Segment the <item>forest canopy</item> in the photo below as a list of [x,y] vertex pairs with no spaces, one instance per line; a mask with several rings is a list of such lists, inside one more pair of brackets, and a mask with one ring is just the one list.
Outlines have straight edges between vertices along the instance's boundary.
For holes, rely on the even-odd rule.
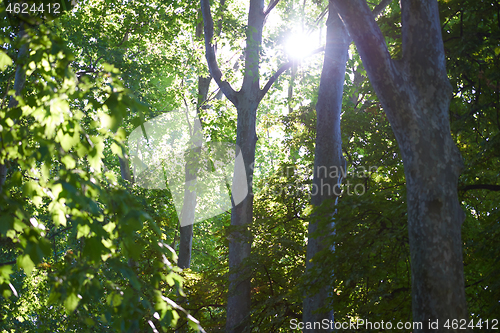
[[[444,327],[456,333],[463,322],[470,332],[492,332],[500,329],[500,115],[500,2],[469,0],[437,0],[421,11],[420,25],[410,26],[417,1],[314,0],[223,1],[35,1],[19,2],[4,0],[0,8],[0,332],[325,332],[342,323],[351,323],[340,331],[380,332],[359,322],[392,323],[385,331],[409,331],[396,327],[397,323],[413,324],[457,313]],[[460,281],[442,293],[422,293],[426,273],[432,281]],[[427,245],[425,235],[449,237],[449,243],[436,242],[433,258],[419,250]],[[458,290],[456,313],[439,310],[451,291]],[[324,320],[334,326],[307,328],[305,322]],[[430,310],[420,306],[427,297],[438,306]],[[401,95],[388,95],[389,78]],[[451,254],[450,263],[437,254]]]

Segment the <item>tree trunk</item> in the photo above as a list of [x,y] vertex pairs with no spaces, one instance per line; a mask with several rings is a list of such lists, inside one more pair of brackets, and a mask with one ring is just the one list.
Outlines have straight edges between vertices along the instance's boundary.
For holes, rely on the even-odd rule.
[[130,167],[129,163],[128,156],[124,155],[124,157],[119,157],[120,171],[122,179],[127,181],[130,184],[134,183],[133,182],[132,177],[130,171]]
[[[452,89],[447,77],[437,1],[402,0],[402,27],[403,59],[398,61],[391,59],[383,36],[365,2],[361,0],[345,1],[333,1],[356,44],[372,84],[380,100],[394,131],[403,159],[407,184],[408,218],[412,276],[412,298],[413,320],[423,325],[414,332],[433,332],[437,331],[460,332],[456,329],[443,327],[448,320],[468,319],[465,296],[461,236],[461,226],[465,216],[460,207],[457,194],[457,183],[462,165],[461,156],[451,137],[448,112]],[[438,329],[429,327],[429,322],[433,323],[438,320]]]
[[[23,59],[27,56],[29,47],[29,42],[26,40],[22,40],[27,38],[27,34],[24,27],[24,23],[21,23],[18,34],[18,41],[22,43],[18,53],[17,60],[17,64],[15,76],[14,85],[15,96],[20,96],[23,89],[25,85],[26,79],[26,72],[24,68]],[[4,163],[0,163],[0,192],[1,192],[5,183],[8,171],[8,168],[5,160]],[[18,102],[13,95],[11,96],[9,101],[8,108],[12,108],[17,106]],[[18,121],[15,118],[14,121]]]
[[[340,122],[343,88],[345,77],[346,63],[348,56],[348,49],[350,42],[345,28],[336,11],[330,7],[329,16],[327,23],[327,30],[325,54],[318,95],[318,101],[316,105],[317,119],[314,170],[313,183],[311,197],[311,203],[315,206],[320,206],[326,199],[333,199],[332,203],[335,203],[341,191],[342,174],[345,170],[345,160],[342,155]],[[303,322],[321,322],[325,319],[333,321],[333,310],[319,310],[328,306],[327,299],[330,294],[328,287],[324,285],[318,292],[312,295],[306,295],[303,306]],[[323,236],[315,238],[311,235],[318,230],[318,222],[310,222],[308,232],[306,271],[310,271],[314,267],[313,256],[325,248],[322,243],[326,236],[334,232],[334,223],[332,222],[327,230],[322,231]],[[304,333],[317,332],[320,330],[311,330],[303,329]],[[315,218],[334,218],[331,216],[327,217],[315,216]],[[311,280],[312,285],[317,284]]]
[[[185,177],[184,200],[181,214],[179,251],[178,266],[183,269],[190,267],[191,254],[192,250],[193,226],[195,218],[195,213],[197,197],[195,190],[189,190],[189,186],[196,186],[197,173],[198,171],[196,167],[198,161],[195,158],[188,161],[185,166]],[[199,110],[201,106],[205,101],[207,97],[211,78],[198,77],[198,90],[197,117],[199,114]],[[202,142],[202,131],[201,124],[198,118],[194,123],[192,137],[194,141],[192,148],[194,154],[200,154]]]
[[251,288],[250,277],[250,271],[244,264],[245,259],[250,255],[252,238],[248,230],[248,225],[253,221],[253,202],[252,183],[256,141],[256,113],[259,103],[280,74],[290,67],[292,63],[284,64],[269,80],[264,87],[260,90],[260,76],[259,71],[262,34],[265,18],[278,2],[274,1],[270,2],[269,7],[264,10],[264,0],[250,0],[248,23],[246,31],[245,64],[243,81],[241,90],[236,92],[227,81],[222,80],[222,74],[217,63],[215,52],[215,47],[212,43],[213,31],[213,21],[210,10],[210,4],[208,0],[201,0],[201,6],[204,24],[206,57],[210,73],[224,94],[235,106],[238,114],[236,143],[241,152],[244,162],[247,185],[239,185],[236,179],[241,170],[234,170],[232,193],[241,192],[237,186],[247,186],[248,196],[241,202],[232,208],[231,217],[231,229],[229,237],[229,283],[227,313],[226,332],[231,333],[242,332],[249,329]]
[[243,265],[245,259],[250,256],[252,237],[246,227],[253,221],[253,197],[252,188],[253,166],[255,159],[255,148],[257,139],[255,127],[256,121],[256,112],[259,101],[245,100],[240,103],[238,110],[237,137],[236,144],[241,150],[244,162],[249,194],[243,201],[232,209],[231,216],[231,226],[234,228],[229,237],[229,267],[230,271],[229,280],[226,332],[242,332],[248,324],[250,312],[250,292],[251,288],[250,273],[249,269]]

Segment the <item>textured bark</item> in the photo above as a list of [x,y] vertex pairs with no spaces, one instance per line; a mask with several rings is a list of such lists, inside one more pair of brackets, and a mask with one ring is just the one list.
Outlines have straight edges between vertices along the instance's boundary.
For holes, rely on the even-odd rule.
[[[462,165],[461,156],[451,137],[448,110],[452,89],[447,77],[437,1],[402,0],[402,27],[403,59],[398,61],[391,59],[383,36],[364,0],[333,0],[335,5],[355,42],[371,82],[380,100],[394,131],[404,161],[408,203],[408,223],[411,259],[413,321],[423,323],[423,328],[414,332],[459,332],[458,328],[447,330],[444,325],[448,319],[468,319],[465,296],[461,236],[461,226],[465,216],[460,207],[457,194],[457,184]],[[427,324],[439,320],[439,329],[430,329]]]
[[[23,89],[25,85],[26,79],[26,72],[24,68],[23,60],[27,55],[29,47],[29,43],[27,39],[27,34],[24,27],[24,23],[20,23],[20,28],[18,34],[18,39],[20,43],[22,43],[17,56],[17,64],[15,76],[14,86],[15,96],[20,96]],[[4,160],[4,164],[0,164],[0,192],[1,192],[5,183],[8,171],[8,168]],[[9,101],[8,108],[12,108],[17,106],[18,102],[13,95],[11,96]]]
[[[342,155],[340,122],[343,88],[350,41],[346,30],[336,11],[330,8],[329,17],[327,21],[327,31],[325,52],[316,108],[317,118],[315,154],[313,184],[313,190],[311,194],[311,203],[315,206],[320,206],[326,199],[336,199],[340,194],[340,186],[342,179],[342,172],[345,168],[345,160]],[[333,311],[324,310],[318,312],[319,309],[327,306],[327,299],[329,295],[329,289],[324,285],[317,294],[306,295],[303,306],[303,322],[321,322],[325,319],[333,321]],[[333,221],[327,230],[322,230],[322,236],[313,239],[312,234],[317,231],[318,222],[310,222],[308,231],[309,235],[307,247],[306,271],[312,270],[314,263],[311,258],[326,247],[322,243],[325,238],[334,231]],[[331,330],[311,330],[303,329],[305,333]],[[334,218],[317,216],[317,218]],[[317,284],[313,279],[312,284]]]

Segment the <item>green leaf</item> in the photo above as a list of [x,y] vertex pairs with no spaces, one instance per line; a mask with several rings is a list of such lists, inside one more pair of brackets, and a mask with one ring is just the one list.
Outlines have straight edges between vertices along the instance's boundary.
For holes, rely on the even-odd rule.
[[85,225],[78,224],[77,227],[77,239],[81,238],[82,237],[86,237],[89,235],[90,231],[90,226],[87,224],[83,224]]
[[33,270],[35,266],[35,265],[29,255],[25,254],[24,255],[20,255],[17,260],[17,263],[20,268],[24,269],[27,275],[30,275]]
[[0,71],[4,71],[8,66],[12,65],[12,60],[5,52],[0,50]]
[[57,226],[61,225],[65,227],[67,224],[67,220],[64,214],[65,213],[60,210],[57,210],[53,215],[53,220],[56,226]]
[[101,259],[101,255],[106,249],[101,240],[99,237],[90,237],[92,238],[87,238],[85,241],[85,246],[83,252],[84,255],[88,257],[93,261],[98,263]]
[[[61,160],[61,162],[65,165],[67,169],[74,169],[76,166],[76,162],[71,155],[65,155]],[[64,146],[63,149],[65,149]]]
[[13,273],[12,266],[10,265],[3,265],[5,266],[0,266],[0,284],[2,284],[5,282],[9,281],[10,277],[11,276],[9,275]]
[[107,72],[115,73],[119,73],[119,70],[114,66],[108,63],[104,63],[103,66],[103,70]]
[[78,305],[78,304],[80,300],[78,296],[74,293],[71,293],[64,301],[64,305],[68,314],[74,311]]
[[168,274],[167,274],[165,278],[166,282],[171,286],[174,286],[175,284],[176,278],[175,280],[176,274],[172,272]]

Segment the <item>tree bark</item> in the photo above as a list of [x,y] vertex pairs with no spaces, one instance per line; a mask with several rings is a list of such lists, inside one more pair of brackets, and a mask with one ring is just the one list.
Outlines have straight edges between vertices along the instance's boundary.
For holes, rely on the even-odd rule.
[[[23,60],[27,55],[29,47],[29,43],[26,39],[27,37],[27,33],[25,30],[24,23],[21,23],[19,28],[18,37],[18,41],[22,43],[17,56],[17,64],[15,76],[14,87],[15,95],[10,97],[8,108],[12,108],[17,106],[18,102],[15,98],[15,96],[20,96],[23,89],[25,85],[26,79],[26,72],[24,68]],[[4,160],[4,164],[0,163],[0,192],[1,192],[5,183],[8,171],[8,168]]]
[[[413,320],[424,324],[414,332],[432,332],[436,331],[459,332],[459,329],[444,329],[445,321],[468,319],[465,296],[461,236],[461,226],[465,216],[460,207],[457,194],[457,184],[462,165],[461,156],[451,137],[448,112],[452,89],[447,77],[437,1],[402,0],[402,29],[403,57],[400,61],[391,59],[384,38],[364,0],[341,1],[333,0],[335,5],[355,42],[369,77],[394,131],[403,159],[407,184],[408,217],[412,278],[412,298]],[[439,325],[437,330],[430,328],[428,324],[437,320]]]
[[[327,29],[325,53],[316,107],[317,119],[314,169],[311,202],[314,206],[320,206],[325,200],[331,199],[334,204],[341,191],[342,174],[345,170],[345,160],[342,154],[341,130],[340,125],[343,89],[350,42],[347,32],[337,13],[330,4],[329,16],[327,22]],[[325,320],[333,320],[333,310],[319,310],[328,306],[327,299],[330,294],[328,286],[323,286],[318,292],[312,295],[306,295],[303,306],[303,322],[321,322]],[[312,271],[314,264],[312,257],[327,247],[323,243],[324,239],[334,231],[334,222],[332,222],[327,229],[322,231],[323,236],[315,238],[311,235],[317,231],[319,221],[309,223],[306,263],[306,271]],[[315,216],[314,219],[329,218],[333,220],[333,216]],[[323,331],[331,330],[313,330],[303,329],[304,333]],[[313,279],[310,284],[317,284]]]

